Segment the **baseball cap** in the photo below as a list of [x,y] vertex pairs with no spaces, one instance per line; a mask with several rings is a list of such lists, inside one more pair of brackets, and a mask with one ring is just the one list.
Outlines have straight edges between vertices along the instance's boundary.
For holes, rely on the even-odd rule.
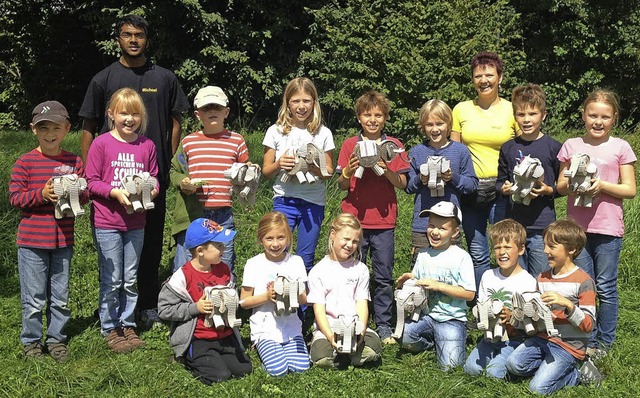
[[207,86],[200,89],[197,93],[194,100],[194,107],[197,109],[210,104],[216,104],[221,105],[226,107],[228,104],[228,98],[220,87],[214,86]]
[[185,246],[188,249],[192,249],[196,247],[210,242],[225,243],[230,241],[236,236],[236,231],[226,228],[211,220],[206,218],[199,218],[190,223],[186,233]]
[[454,203],[445,201],[440,201],[433,206],[429,209],[424,210],[420,212],[419,217],[429,217],[430,213],[438,215],[442,217],[449,217],[457,219],[458,223],[462,224],[462,213],[460,209]]
[[32,114],[32,124],[34,125],[42,121],[50,121],[58,124],[62,124],[68,121],[69,117],[68,113],[66,109],[60,102],[56,101],[46,101],[39,104],[33,109]]

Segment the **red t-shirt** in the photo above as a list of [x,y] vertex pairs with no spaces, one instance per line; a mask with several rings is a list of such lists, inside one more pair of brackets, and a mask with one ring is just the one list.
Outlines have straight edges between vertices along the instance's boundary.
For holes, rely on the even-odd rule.
[[[230,280],[230,271],[226,264],[221,262],[212,266],[208,272],[200,272],[193,267],[189,261],[181,268],[185,276],[186,288],[193,301],[196,302],[202,297],[205,287],[220,285],[227,285]],[[233,334],[233,329],[226,327],[220,329],[204,327],[204,314],[199,314],[197,318],[196,327],[194,333],[194,338],[208,340],[218,340]]]
[[[348,193],[341,203],[341,211],[355,215],[365,229],[390,229],[396,227],[397,213],[397,199],[394,187],[385,176],[377,176],[373,170],[366,167],[361,179],[351,177]],[[347,166],[351,155],[357,143],[361,140],[361,135],[346,139],[341,147],[338,159],[338,166],[340,170]],[[390,170],[400,174],[409,172],[410,164],[406,161],[406,155],[400,154],[387,165]],[[402,149],[404,148],[401,142],[394,138],[383,135],[380,139],[393,141]]]

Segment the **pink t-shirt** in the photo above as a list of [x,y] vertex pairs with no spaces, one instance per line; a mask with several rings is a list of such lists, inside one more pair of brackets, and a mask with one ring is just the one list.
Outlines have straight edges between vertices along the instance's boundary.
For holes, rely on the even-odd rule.
[[[595,146],[585,143],[582,137],[567,139],[558,154],[558,159],[562,162],[570,162],[573,154],[584,153],[590,157],[590,161],[596,164],[598,169],[598,175],[601,180],[616,184],[620,181],[620,165],[634,163],[637,159],[631,147],[625,140],[615,137],[610,137],[608,141]],[[569,197],[567,215],[572,218],[588,232],[618,237],[623,237],[624,229],[622,200],[602,192],[594,201],[592,208],[575,206],[573,200]]]
[[[369,289],[369,272],[367,266],[360,261],[352,260],[342,263],[332,260],[326,255],[319,263],[314,266],[309,274],[309,292],[307,296],[308,304],[324,304],[328,320],[337,319],[340,314],[349,317],[356,315],[356,300],[370,300]],[[365,325],[368,320],[364,320]]]

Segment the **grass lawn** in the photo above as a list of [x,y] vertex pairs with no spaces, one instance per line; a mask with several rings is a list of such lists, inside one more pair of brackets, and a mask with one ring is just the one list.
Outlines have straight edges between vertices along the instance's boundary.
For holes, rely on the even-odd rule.
[[[0,210],[0,229],[5,230],[0,245],[0,397],[76,397],[99,396],[128,397],[281,397],[339,397],[463,397],[534,396],[527,389],[528,381],[505,382],[467,376],[460,370],[444,373],[437,367],[433,353],[412,355],[399,351],[397,345],[385,347],[381,366],[367,369],[352,368],[342,371],[326,371],[313,367],[305,373],[278,378],[269,377],[261,368],[255,350],[249,351],[255,371],[247,377],[207,387],[196,380],[178,364],[169,362],[172,352],[168,343],[168,328],[159,328],[141,333],[147,346],[129,354],[112,354],[100,334],[99,322],[92,316],[98,299],[97,256],[92,241],[88,216],[80,217],[76,225],[76,243],[70,278],[70,307],[73,315],[68,327],[71,357],[67,363],[58,365],[50,357],[40,360],[23,360],[19,336],[21,325],[21,311],[15,235],[20,213],[8,205],[8,184],[11,168],[17,157],[36,146],[36,140],[31,132],[0,132]],[[619,269],[620,311],[617,343],[600,365],[607,378],[600,388],[581,386],[560,391],[556,397],[633,397],[640,396],[640,292],[640,276],[638,256],[640,243],[640,198],[624,201],[626,231]],[[252,208],[233,208],[239,232],[236,240],[237,272],[240,277],[246,260],[261,251],[256,240],[256,226],[260,216],[271,209],[271,181],[262,181],[256,205]],[[398,193],[400,213],[396,237],[396,275],[410,270],[412,196]],[[328,185],[325,224],[339,212],[339,204],[343,194],[338,189],[334,178]],[[252,161],[261,163],[263,133],[247,135]],[[64,148],[79,154],[80,133],[70,133],[65,141]],[[315,257],[323,257],[327,240],[325,227]],[[161,276],[168,277],[170,254],[168,250],[163,257]],[[640,139],[634,135],[625,135],[637,154],[640,154]],[[565,214],[566,199],[559,199],[556,204],[560,214]],[[241,330],[244,338],[248,340],[249,330],[245,317]],[[469,341],[469,351],[479,334],[473,332]],[[169,193],[168,209],[172,209],[173,192]],[[167,232],[172,221],[170,211],[167,215]],[[167,244],[169,234],[164,234]]]

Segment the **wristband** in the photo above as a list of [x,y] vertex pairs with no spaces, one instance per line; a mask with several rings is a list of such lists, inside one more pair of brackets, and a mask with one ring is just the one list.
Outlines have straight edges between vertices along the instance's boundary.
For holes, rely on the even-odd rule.
[[346,172],[345,174],[346,168],[343,168],[341,173],[342,177],[348,180],[352,177],[352,175],[348,175]]

